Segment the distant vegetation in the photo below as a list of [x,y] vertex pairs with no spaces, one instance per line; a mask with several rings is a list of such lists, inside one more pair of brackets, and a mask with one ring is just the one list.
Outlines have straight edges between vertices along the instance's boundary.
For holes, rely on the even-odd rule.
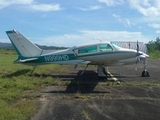
[[147,45],[148,51],[151,58],[160,58],[160,39],[158,36],[155,41],[153,40],[149,41],[149,43]]
[[[63,47],[51,46],[41,45],[35,44],[40,48],[46,50],[58,50],[65,49],[68,47]],[[10,50],[14,49],[13,45],[10,43],[1,43],[0,41],[0,49],[5,49]]]
[[0,49],[13,49],[13,47],[11,43],[1,43],[0,41]]
[[46,50],[57,50],[66,49],[68,47],[62,47],[52,46],[40,45],[35,44],[40,48]]

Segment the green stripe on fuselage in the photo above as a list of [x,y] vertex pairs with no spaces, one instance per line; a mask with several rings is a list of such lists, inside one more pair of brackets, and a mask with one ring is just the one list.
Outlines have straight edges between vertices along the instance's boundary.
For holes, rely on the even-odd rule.
[[83,57],[94,56],[105,55],[109,54],[107,55],[112,54],[121,54],[128,53],[133,53],[131,52],[130,52],[126,51],[128,52],[122,51],[113,51],[109,52],[99,52],[86,54],[80,55],[77,56],[79,57]]

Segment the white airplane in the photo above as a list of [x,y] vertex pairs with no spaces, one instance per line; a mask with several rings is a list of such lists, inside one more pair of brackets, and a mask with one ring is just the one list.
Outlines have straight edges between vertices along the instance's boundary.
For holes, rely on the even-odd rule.
[[45,50],[41,49],[26,38],[19,32],[15,30],[9,30],[11,31],[6,31],[6,32],[16,51],[18,55],[18,59],[13,62],[18,63],[20,63],[28,65],[32,65],[35,66],[34,68],[39,65],[50,64],[71,64],[76,66],[82,64],[86,65],[86,66],[82,73],[85,71],[88,65],[97,65],[98,67],[97,71],[98,75],[98,77],[106,77],[107,75],[106,76],[105,66],[119,66],[132,64],[136,64],[141,60],[143,60],[144,68],[142,75],[144,77],[149,77],[149,74],[146,68],[147,64],[146,59],[150,56],[146,54],[140,51],[139,52],[139,47],[137,43],[137,50],[128,49],[122,48],[118,46],[111,42],[100,42],[96,43],[77,46],[69,48],[68,49],[55,51],[56,50]]

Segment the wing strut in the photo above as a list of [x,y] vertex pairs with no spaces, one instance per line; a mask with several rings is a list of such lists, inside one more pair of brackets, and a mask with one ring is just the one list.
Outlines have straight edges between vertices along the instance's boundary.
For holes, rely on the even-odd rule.
[[37,66],[36,64],[35,64],[31,72],[31,75],[33,73]]
[[88,63],[87,65],[80,75],[84,75],[83,74],[87,68],[88,67]]

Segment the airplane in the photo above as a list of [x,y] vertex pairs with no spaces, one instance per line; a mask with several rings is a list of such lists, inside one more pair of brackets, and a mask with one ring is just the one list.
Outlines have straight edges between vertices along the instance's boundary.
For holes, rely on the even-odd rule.
[[14,47],[18,55],[18,59],[13,62],[15,63],[19,63],[27,65],[31,65],[34,66],[33,71],[38,65],[51,64],[68,64],[75,65],[75,68],[79,65],[83,64],[86,65],[85,69],[82,71],[81,76],[89,65],[98,65],[97,69],[98,77],[107,77],[107,75],[105,69],[106,66],[121,66],[125,65],[136,64],[142,60],[143,61],[144,69],[142,73],[142,77],[149,77],[149,73],[147,70],[147,61],[146,59],[150,56],[143,52],[139,51],[138,41],[137,44],[137,50],[123,48],[118,46],[112,42],[100,42],[82,45],[80,45],[72,47],[62,50],[44,50],[40,48],[36,45],[30,41],[19,32],[15,30],[8,30],[10,31],[6,31],[6,33]]

